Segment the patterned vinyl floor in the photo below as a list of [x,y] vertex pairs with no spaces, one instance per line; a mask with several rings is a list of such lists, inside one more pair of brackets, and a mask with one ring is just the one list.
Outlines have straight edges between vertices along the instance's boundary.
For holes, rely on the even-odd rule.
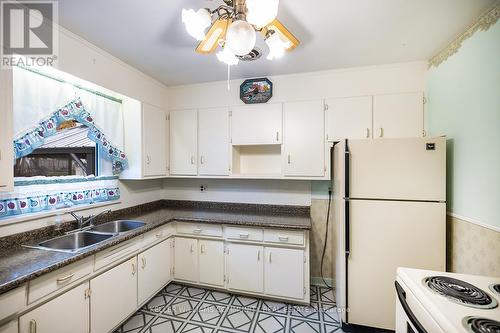
[[115,333],[182,333],[186,332],[195,333],[242,333],[246,332],[259,333],[278,333],[283,332],[306,333],[329,333],[333,332],[342,333],[340,327],[332,289],[320,287],[311,286],[311,306],[304,306],[288,304],[230,294],[206,289],[197,288],[171,283],[160,292],[147,304],[128,319]]

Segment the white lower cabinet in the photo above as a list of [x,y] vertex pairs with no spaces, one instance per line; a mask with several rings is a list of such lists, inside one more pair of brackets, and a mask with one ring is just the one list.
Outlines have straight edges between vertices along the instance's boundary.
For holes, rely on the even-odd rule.
[[300,249],[291,249],[283,248],[265,247],[265,266],[264,270],[265,290],[265,294],[274,296],[303,299],[305,293],[304,278],[304,250]]
[[[136,310],[137,306],[137,256],[90,280],[91,294],[91,302],[90,306],[91,320],[91,333],[109,332],[128,316]],[[65,330],[60,332],[74,332],[72,325],[71,329]],[[66,307],[72,311],[75,311],[70,307]]]
[[171,239],[168,239],[139,254],[138,259],[139,270],[138,275],[138,305],[142,304],[167,284],[171,277]]
[[18,320],[14,320],[10,322],[1,326],[0,327],[0,333],[18,333]]
[[264,291],[263,284],[264,267],[263,260],[263,246],[240,244],[236,244],[230,243],[227,247],[226,265],[227,283],[228,289],[257,293],[261,293]]
[[[87,295],[88,283],[85,283],[61,295],[39,307],[23,315],[19,319],[19,333],[66,333],[70,332],[75,333],[87,333],[89,321],[89,304]],[[116,304],[115,301],[110,299],[108,303]],[[104,330],[92,332],[106,332]],[[104,316],[107,311],[103,311]]]
[[217,286],[224,286],[224,245],[223,241],[213,240],[198,240],[199,254],[199,282],[205,284]]
[[198,266],[197,243],[197,239],[188,238],[180,237],[176,237],[174,242],[174,275],[175,279],[193,282],[198,282]]

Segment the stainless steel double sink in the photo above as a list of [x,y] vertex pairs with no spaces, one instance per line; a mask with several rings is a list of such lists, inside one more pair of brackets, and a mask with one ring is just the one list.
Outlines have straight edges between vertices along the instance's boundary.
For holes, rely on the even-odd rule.
[[50,239],[39,243],[35,245],[25,245],[26,247],[63,252],[77,252],[121,234],[134,230],[145,225],[146,222],[130,220],[118,220],[109,222],[99,225],[93,226],[83,231],[79,231]]

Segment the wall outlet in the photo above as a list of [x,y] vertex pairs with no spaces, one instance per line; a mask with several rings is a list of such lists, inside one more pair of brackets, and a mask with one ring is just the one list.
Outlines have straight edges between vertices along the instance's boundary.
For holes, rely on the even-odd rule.
[[206,192],[207,191],[207,187],[204,185],[200,185],[200,192]]

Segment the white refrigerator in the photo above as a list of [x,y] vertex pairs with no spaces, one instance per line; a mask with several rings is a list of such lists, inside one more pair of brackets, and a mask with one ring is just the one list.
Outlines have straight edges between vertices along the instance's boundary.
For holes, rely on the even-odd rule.
[[395,322],[396,295],[394,285],[397,267],[401,266],[440,271],[445,271],[446,243],[446,137],[431,138],[347,140],[336,143],[332,151],[333,206],[334,222],[336,226],[334,235],[336,300],[343,325],[353,324],[394,330]]

